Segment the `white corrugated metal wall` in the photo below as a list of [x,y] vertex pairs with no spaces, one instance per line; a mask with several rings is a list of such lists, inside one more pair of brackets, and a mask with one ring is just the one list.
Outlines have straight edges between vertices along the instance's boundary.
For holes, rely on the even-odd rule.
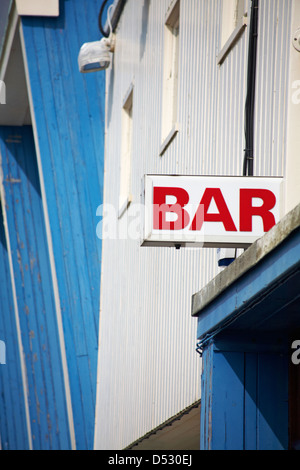
[[[180,38],[178,116],[180,130],[163,155],[159,156],[160,149],[164,22],[171,0],[128,0],[118,25],[113,63],[107,74],[105,193],[104,201],[118,208],[120,179],[121,112],[124,97],[133,83],[132,203],[118,224],[127,216],[134,215],[134,204],[140,202],[142,175],[149,173],[170,174],[241,175],[244,144],[244,114],[247,60],[247,29],[221,65],[217,66],[217,56],[220,50],[222,14],[222,0],[181,0],[180,13]],[[196,320],[190,316],[192,294],[202,288],[218,272],[215,249],[140,248],[139,240],[104,240],[103,247],[100,325],[100,337],[95,448],[121,449],[195,401],[200,397],[201,360],[195,351],[196,339]],[[286,116],[286,76],[288,69],[287,41],[290,36],[290,12],[291,0],[262,0],[260,4],[256,114],[256,146],[255,175],[283,175],[285,150]]]

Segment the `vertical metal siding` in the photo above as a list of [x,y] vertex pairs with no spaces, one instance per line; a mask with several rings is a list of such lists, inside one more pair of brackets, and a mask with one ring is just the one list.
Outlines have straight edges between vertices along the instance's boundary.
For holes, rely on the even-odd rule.
[[291,16],[292,0],[264,0],[259,7],[258,54],[257,81],[257,91],[255,107],[255,153],[254,170],[256,175],[263,176],[284,176],[285,158],[287,127],[287,118],[288,96],[287,90],[289,67],[289,52],[291,37]]
[[[132,178],[133,202],[125,215],[134,216],[134,203],[140,203],[141,178],[147,173],[221,175],[241,175],[244,152],[244,114],[248,41],[246,29],[221,66],[217,66],[217,56],[220,50],[222,15],[222,0],[182,0],[180,7],[180,38],[178,116],[180,130],[161,158],[159,154],[160,145],[163,62],[163,39],[165,15],[170,2],[166,0],[138,1],[128,0],[118,26],[113,64],[107,75],[105,201],[118,209],[119,170],[122,102],[130,83],[134,83],[133,120]],[[216,254],[214,249],[197,249],[141,248],[136,240],[103,240],[103,246],[99,361],[95,448],[122,448],[199,398],[201,361],[195,352],[196,325],[190,315],[190,296],[205,285],[217,272]],[[272,1],[266,0],[260,14],[260,45],[259,50],[256,119],[256,146],[269,156],[264,171],[259,157],[255,164],[256,174],[280,174],[285,155],[285,128],[276,144],[276,155],[272,156],[274,146],[269,132],[260,131],[260,120],[266,119],[266,106],[270,103],[271,91],[262,92],[266,80],[261,77],[264,66],[272,78],[280,62],[284,70],[289,60],[275,42],[270,45],[275,66],[265,64],[266,46],[265,39]],[[270,129],[277,130],[279,109],[285,119],[285,76],[281,77],[275,112],[270,114]],[[278,30],[282,38],[289,34],[289,0],[281,6],[282,13],[278,13]],[[121,218],[117,224],[119,228],[123,222]]]
[[100,36],[96,19],[99,11],[99,2],[95,0],[81,1],[60,2],[60,18],[22,18],[23,31],[32,97],[35,127],[41,158],[41,166],[49,215],[65,342],[77,449],[90,449],[93,443],[95,408],[100,290],[101,243],[96,236],[96,209],[102,201],[104,117],[104,74],[81,75],[78,70],[77,59],[79,49],[83,42],[95,40]]

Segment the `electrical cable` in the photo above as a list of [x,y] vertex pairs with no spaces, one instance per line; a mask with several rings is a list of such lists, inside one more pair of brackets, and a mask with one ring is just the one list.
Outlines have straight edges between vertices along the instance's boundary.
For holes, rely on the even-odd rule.
[[107,31],[105,25],[103,28],[102,23],[102,15],[108,0],[104,0],[101,6],[98,18],[98,21],[99,29],[103,36],[107,38],[109,37],[111,33],[113,33],[118,23],[124,8],[126,1],[127,0],[119,0],[118,2],[114,1],[112,5],[109,8],[113,6],[113,12],[111,20],[111,31],[109,32]]
[[115,9],[114,8],[114,6],[112,3],[108,8],[107,15],[107,19],[109,30],[109,34],[108,32],[109,36],[108,36],[109,38],[112,33],[113,32],[111,20],[111,10]]
[[108,33],[103,29],[102,24],[102,15],[105,7],[108,1],[109,0],[104,0],[101,6],[98,17],[98,23],[100,31],[104,37],[108,38],[110,33]]
[[253,176],[254,156],[254,117],[255,95],[256,64],[257,58],[257,48],[258,26],[258,10],[259,0],[252,0],[249,39],[248,60],[247,83],[247,93],[245,107],[245,144],[243,168],[243,176]]

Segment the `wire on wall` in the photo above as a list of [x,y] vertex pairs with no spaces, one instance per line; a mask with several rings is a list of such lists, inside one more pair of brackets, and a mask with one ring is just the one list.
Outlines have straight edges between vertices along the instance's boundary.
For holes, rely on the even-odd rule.
[[104,0],[102,3],[99,13],[98,20],[99,29],[101,33],[104,37],[108,37],[109,36],[109,32],[105,31],[102,25],[102,17],[104,9],[108,1],[109,0]]
[[98,17],[98,21],[99,29],[102,35],[107,38],[109,37],[110,33],[115,31],[116,26],[117,26],[119,21],[126,2],[126,0],[116,0],[112,3],[111,7],[113,4],[113,9],[111,19],[111,30],[109,29],[110,25],[106,23],[103,27],[102,19],[103,13],[108,1],[109,0],[103,0],[99,13]]
[[253,176],[254,160],[254,117],[255,95],[256,68],[257,54],[258,23],[258,16],[259,0],[252,0],[249,39],[248,60],[247,83],[247,93],[245,107],[245,145],[243,171],[243,176]]

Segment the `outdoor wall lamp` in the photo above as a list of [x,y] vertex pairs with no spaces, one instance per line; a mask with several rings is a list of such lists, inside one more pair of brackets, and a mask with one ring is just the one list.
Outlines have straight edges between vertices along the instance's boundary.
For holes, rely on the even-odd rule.
[[78,63],[80,73],[85,73],[99,71],[103,70],[109,67],[111,60],[111,52],[114,52],[115,35],[112,33],[112,29],[110,15],[110,11],[113,5],[111,5],[108,10],[107,15],[108,23],[110,30],[108,37],[104,37],[100,40],[92,42],[88,42],[83,44],[80,49],[78,57]]
[[83,73],[92,72],[103,70],[109,67],[111,60],[111,52],[113,52],[113,41],[112,36],[108,38],[102,38],[101,40],[92,42],[84,43],[81,47],[79,52],[78,59],[79,71]]

